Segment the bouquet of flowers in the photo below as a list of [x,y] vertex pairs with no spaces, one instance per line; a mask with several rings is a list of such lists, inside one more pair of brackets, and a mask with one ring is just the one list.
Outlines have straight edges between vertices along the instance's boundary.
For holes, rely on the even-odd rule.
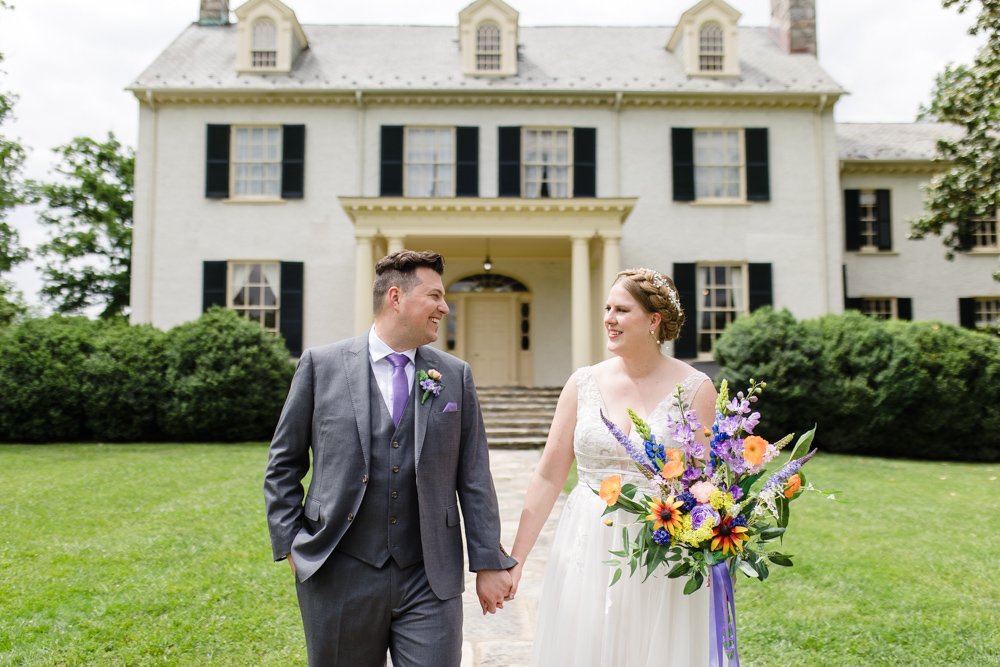
[[[602,414],[605,424],[657,492],[640,494],[636,484],[622,484],[618,474],[604,480],[598,493],[607,504],[605,515],[620,509],[636,517],[637,531],[623,527],[623,549],[610,552],[617,558],[608,562],[617,568],[610,583],[618,582],[626,563],[632,575],[642,567],[646,578],[660,568],[669,568],[666,577],[689,577],[683,592],[691,595],[711,576],[715,637],[730,657],[736,650],[732,577],[738,571],[763,581],[768,575],[768,564],[792,566],[791,557],[772,549],[773,541],[782,537],[789,523],[789,504],[806,490],[812,490],[800,468],[815,454],[815,449],[796,459],[800,451],[809,450],[816,427],[799,437],[787,463],[765,478],[765,468],[793,438],[791,434],[773,444],[753,433],[761,418],[753,407],[767,383],[751,380],[748,389],[730,398],[727,381],[721,384],[713,425],[705,429],[698,421],[696,413],[684,404],[680,386],[676,395],[682,420],[667,419],[670,446],[651,432],[650,426],[629,409],[629,414],[643,443],[639,446]],[[710,441],[708,449],[694,437],[701,428]]]

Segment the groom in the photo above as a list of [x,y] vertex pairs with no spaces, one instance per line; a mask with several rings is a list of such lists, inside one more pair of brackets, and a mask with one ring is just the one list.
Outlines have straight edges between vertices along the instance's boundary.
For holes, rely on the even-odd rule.
[[[437,339],[441,320],[448,312],[442,280],[443,260],[438,253],[401,250],[378,261],[374,286],[374,326],[361,336],[303,352],[271,444],[264,489],[274,560],[288,559],[294,574],[310,666],[348,665],[361,667],[383,665],[388,649],[395,667],[457,666],[461,663],[463,567],[459,503],[463,512],[470,569],[477,572],[477,591],[484,613],[501,607],[512,583],[508,569],[516,563],[500,546],[500,522],[480,407],[468,364],[427,345]],[[309,470],[312,455],[312,476],[304,499],[301,481]]]

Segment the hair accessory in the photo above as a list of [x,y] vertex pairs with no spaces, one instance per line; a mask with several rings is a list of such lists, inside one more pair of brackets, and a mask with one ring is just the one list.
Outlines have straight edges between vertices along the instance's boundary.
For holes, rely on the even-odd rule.
[[667,297],[674,309],[680,312],[682,311],[677,293],[669,284],[668,279],[658,271],[643,267],[641,267],[633,270],[644,272],[650,275],[650,280],[657,289],[665,289]]

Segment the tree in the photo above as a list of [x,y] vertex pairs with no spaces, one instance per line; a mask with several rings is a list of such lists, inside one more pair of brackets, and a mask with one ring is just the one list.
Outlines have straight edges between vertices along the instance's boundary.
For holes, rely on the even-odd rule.
[[[925,214],[911,222],[911,238],[923,238],[928,234],[940,235],[947,250],[947,257],[952,260],[955,252],[967,250],[970,246],[976,220],[995,219],[1000,208],[1000,0],[943,0],[943,7],[957,6],[959,12],[964,13],[975,5],[980,7],[976,21],[969,31],[973,35],[984,35],[987,41],[977,54],[972,65],[950,65],[937,77],[930,107],[921,110],[921,117],[963,126],[965,132],[960,138],[938,141],[938,159],[950,162],[950,167],[932,179],[925,193]],[[1000,281],[1000,271],[993,276]]]
[[103,143],[87,137],[77,137],[68,144],[53,150],[61,159],[55,171],[63,177],[57,182],[31,184],[35,201],[44,201],[46,208],[39,216],[39,221],[53,229],[50,239],[38,247],[38,254],[44,261],[42,294],[61,313],[78,313],[91,306],[102,306],[101,318],[125,314],[129,304],[133,211],[134,151],[117,140],[112,132]]
[[[16,265],[28,259],[27,250],[21,246],[17,230],[7,221],[7,212],[24,201],[24,192],[22,176],[22,169],[26,152],[18,142],[0,133],[0,326],[10,323],[14,319],[25,312],[26,308],[20,295],[14,288],[13,283],[3,277]],[[11,115],[16,97],[0,90],[0,128]],[[5,4],[0,0],[0,8],[6,8]],[[0,53],[0,62],[4,58]]]

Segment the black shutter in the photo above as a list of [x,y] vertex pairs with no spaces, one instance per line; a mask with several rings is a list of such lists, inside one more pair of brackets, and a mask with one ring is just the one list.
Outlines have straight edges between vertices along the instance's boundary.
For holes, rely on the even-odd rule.
[[301,356],[302,350],[303,318],[303,282],[304,274],[302,262],[281,262],[281,270],[280,319],[279,328],[291,356],[296,357]]
[[596,128],[574,128],[574,164],[573,197],[596,197]]
[[696,285],[696,263],[673,263],[673,280],[677,289],[684,315],[684,321],[678,338],[674,344],[674,357],[684,359],[694,359],[697,355],[697,308]]
[[693,129],[689,128],[672,128],[672,139],[671,143],[672,159],[673,201],[695,201],[695,195]]
[[499,127],[499,172],[498,195],[502,197],[521,197],[521,167],[520,163],[521,141],[521,127]]
[[478,185],[479,181],[478,161],[479,157],[479,127],[456,127],[456,186],[455,195],[459,197],[477,197],[479,193]]
[[206,198],[229,198],[229,165],[230,143],[230,125],[215,125],[209,124],[207,128],[206,149],[206,179],[205,194]]
[[897,319],[910,321],[913,319],[912,312],[912,298],[896,298],[897,315]]
[[773,305],[772,270],[770,263],[749,263],[748,268],[749,296],[748,301],[749,311],[752,312],[761,307]]
[[890,202],[890,191],[881,189],[876,191],[876,243],[879,250],[892,250],[891,229]]
[[963,327],[972,329],[976,327],[975,314],[975,298],[959,298],[959,324]]
[[745,133],[745,147],[747,167],[747,200],[752,201],[770,201],[769,186],[768,141],[768,128],[746,128]]
[[846,239],[846,250],[851,251],[859,251],[862,243],[860,217],[860,191],[855,189],[844,190],[845,233]]
[[863,313],[864,309],[863,298],[851,298],[845,297],[845,310],[855,310]]
[[401,126],[381,126],[381,143],[380,196],[403,196],[403,146],[404,142],[403,135],[405,129]]
[[283,138],[281,196],[287,199],[304,197],[304,169],[305,125],[282,125]]
[[973,231],[975,227],[975,223],[971,221],[967,221],[963,224],[959,224],[956,232],[958,239],[958,249],[961,251],[968,251],[972,249],[974,245],[974,236]]
[[206,311],[213,306],[219,306],[224,308],[228,305],[226,296],[227,288],[227,261],[203,261],[203,297],[202,312]]

